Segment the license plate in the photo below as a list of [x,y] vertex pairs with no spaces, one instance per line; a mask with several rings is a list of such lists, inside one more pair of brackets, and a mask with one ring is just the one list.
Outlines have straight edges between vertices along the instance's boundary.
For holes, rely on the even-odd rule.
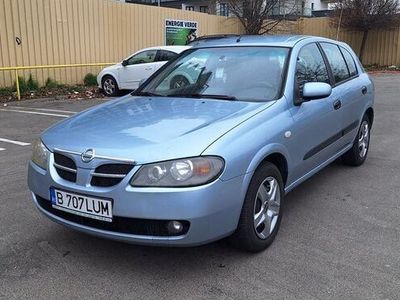
[[78,194],[56,189],[50,187],[50,193],[52,205],[53,208],[74,214],[103,221],[112,222],[112,201]]

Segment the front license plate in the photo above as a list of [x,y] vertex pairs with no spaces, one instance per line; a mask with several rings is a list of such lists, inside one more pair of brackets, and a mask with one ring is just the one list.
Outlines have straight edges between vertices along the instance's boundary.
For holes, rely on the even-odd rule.
[[82,195],[69,192],[52,188],[50,188],[50,193],[52,205],[53,208],[74,214],[103,221],[112,222],[112,200],[101,199],[89,196]]

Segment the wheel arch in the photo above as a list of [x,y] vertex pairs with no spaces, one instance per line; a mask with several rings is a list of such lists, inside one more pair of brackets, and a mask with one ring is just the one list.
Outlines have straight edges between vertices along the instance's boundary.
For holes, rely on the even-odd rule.
[[371,125],[372,126],[374,119],[374,111],[372,107],[371,107],[367,108],[367,109],[364,114],[367,115],[370,121]]
[[275,165],[279,170],[283,179],[284,187],[286,187],[287,180],[288,176],[288,165],[286,157],[281,153],[277,152],[275,152],[270,154],[263,159],[259,165],[259,166],[264,163],[269,162]]
[[279,170],[282,176],[283,181],[286,188],[290,172],[289,167],[290,163],[289,154],[287,150],[283,145],[277,144],[273,144],[268,146],[267,145],[267,149],[263,149],[258,152],[254,157],[248,168],[247,173],[252,172],[259,168],[263,163],[268,162],[273,163]]
[[106,77],[112,77],[116,82],[118,86],[118,88],[121,88],[121,86],[117,76],[113,73],[112,72],[109,72],[102,74],[101,79],[101,86],[103,86],[103,82]]

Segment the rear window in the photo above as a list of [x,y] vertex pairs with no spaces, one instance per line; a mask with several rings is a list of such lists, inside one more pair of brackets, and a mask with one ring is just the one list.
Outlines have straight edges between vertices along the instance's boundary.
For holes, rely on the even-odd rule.
[[351,77],[357,75],[357,71],[356,66],[354,60],[352,56],[345,48],[341,47],[340,48],[346,62],[349,72]]
[[326,55],[328,61],[332,71],[335,81],[335,83],[339,83],[349,78],[350,77],[345,60],[344,60],[343,56],[340,51],[338,46],[330,43],[321,43],[321,46]]

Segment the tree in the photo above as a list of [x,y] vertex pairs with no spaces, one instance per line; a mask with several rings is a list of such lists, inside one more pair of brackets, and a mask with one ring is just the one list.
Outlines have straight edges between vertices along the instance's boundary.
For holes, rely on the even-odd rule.
[[259,34],[261,35],[267,33],[272,30],[284,19],[285,15],[294,15],[298,13],[297,9],[298,7],[297,0],[227,0],[230,12],[237,17],[243,26],[246,34]]
[[338,26],[338,32],[341,27],[346,29],[360,31],[363,33],[359,54],[360,61],[362,62],[369,31],[373,29],[387,30],[395,28],[400,25],[399,8],[398,0],[342,0],[336,4],[333,21],[336,26]]

